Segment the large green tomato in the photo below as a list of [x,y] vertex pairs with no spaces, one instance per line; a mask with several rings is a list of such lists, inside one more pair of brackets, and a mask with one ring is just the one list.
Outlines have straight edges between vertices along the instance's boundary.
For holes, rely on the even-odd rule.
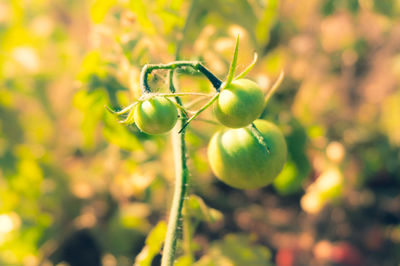
[[208,148],[208,156],[209,162],[214,173],[221,181],[233,187],[240,189],[256,189],[270,184],[281,171],[286,161],[287,153],[286,143],[283,135],[277,126],[270,122],[263,120],[256,120],[254,123],[262,134],[268,146],[270,152],[268,153],[264,146],[260,144],[249,128],[232,129],[222,130],[215,133],[210,142]]
[[134,120],[139,129],[146,133],[151,134],[162,134],[167,132],[171,130],[175,125],[177,121],[178,115],[177,109],[175,105],[168,99],[164,97],[155,97],[148,100],[138,103],[134,111]]
[[234,81],[228,86],[222,90],[215,105],[214,111],[217,118],[223,125],[233,128],[239,128],[248,125],[260,116],[264,108],[264,95],[258,84],[248,79],[239,79]]

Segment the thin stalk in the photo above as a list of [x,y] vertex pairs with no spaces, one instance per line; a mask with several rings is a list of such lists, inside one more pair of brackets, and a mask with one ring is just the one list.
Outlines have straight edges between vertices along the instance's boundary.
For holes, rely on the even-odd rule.
[[202,107],[185,123],[183,125],[179,133],[182,133],[187,126],[188,126],[190,122],[196,118],[202,112],[206,109],[217,100],[220,93],[218,92]]
[[[175,190],[170,215],[162,257],[162,266],[172,266],[175,259],[177,237],[177,233],[182,216],[182,208],[184,203],[189,173],[186,162],[185,130],[181,135],[178,130],[187,122],[187,114],[183,106],[183,104],[178,95],[175,99],[180,111],[181,117],[178,122],[172,133],[173,150],[176,175]],[[182,38],[178,42],[175,54],[175,59],[179,60],[180,51],[184,41],[188,27],[188,21],[195,9],[196,0],[193,0],[191,4],[185,24],[182,31]],[[176,93],[173,81],[174,70],[170,70],[168,74],[169,88],[170,92],[174,94]],[[143,76],[143,82],[147,81],[147,77]],[[214,87],[221,84],[213,82]],[[214,76],[218,80],[214,75],[210,75],[212,80]],[[144,85],[143,83],[142,89],[146,89]],[[208,70],[206,71],[201,72],[206,74]]]
[[275,82],[271,88],[267,93],[265,97],[265,104],[267,104],[272,95],[273,95],[282,82],[284,77],[284,73],[285,72],[281,71],[279,76],[277,80]]
[[188,113],[183,106],[182,106],[175,102],[173,102],[174,104],[178,109],[179,111],[180,109],[181,115],[181,116],[185,116],[183,117],[187,118],[189,117]]
[[[175,183],[175,188],[168,223],[166,237],[162,257],[161,266],[172,266],[175,260],[176,246],[178,235],[178,229],[180,226],[182,215],[182,209],[186,193],[189,174],[186,161],[186,153],[185,130],[179,133],[180,128],[186,123],[187,119],[183,112],[180,110],[181,117],[172,132],[172,141],[174,157],[176,178]],[[169,73],[169,87],[171,92],[174,93],[175,89],[173,85],[173,69]],[[182,106],[182,102],[180,98],[176,97],[177,104]]]
[[142,69],[140,80],[140,85],[143,93],[150,93],[151,91],[148,85],[148,77],[150,73],[154,70],[162,70],[160,69],[169,70],[175,70],[176,68],[189,67],[200,72],[207,77],[212,84],[214,88],[218,91],[222,83],[222,81],[218,78],[204,66],[201,62],[195,61],[176,61],[165,64],[149,64],[145,65]]
[[194,99],[191,101],[185,104],[185,108],[188,109],[192,108],[196,105],[208,99],[200,97],[199,97],[195,99]]
[[140,100],[144,101],[150,99],[154,97],[169,97],[186,96],[194,96],[207,97],[211,97],[214,95],[212,94],[203,93],[191,92],[180,92],[178,93],[149,93],[143,94],[140,98]]

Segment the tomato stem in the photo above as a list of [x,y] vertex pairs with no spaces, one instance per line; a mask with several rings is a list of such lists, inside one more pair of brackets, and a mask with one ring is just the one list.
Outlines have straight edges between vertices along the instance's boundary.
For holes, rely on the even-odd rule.
[[255,125],[253,122],[249,127],[249,128],[251,132],[256,138],[261,145],[265,148],[268,154],[270,154],[270,150],[268,146],[267,142],[260,131],[259,130]]
[[[185,135],[185,130],[180,133],[177,131],[186,123],[187,119],[182,110],[179,108],[181,117],[178,121],[177,126],[173,129],[172,136],[176,178],[175,183],[175,188],[169,217],[167,230],[163,252],[161,266],[172,266],[175,260],[176,244],[178,237],[178,230],[181,226],[182,210],[187,189],[187,185],[189,176],[189,172],[187,166]],[[173,69],[168,72],[169,78],[169,88],[172,93],[175,93],[175,88],[173,84]],[[178,97],[175,97],[177,104],[183,107],[182,100]]]
[[182,133],[184,129],[188,126],[189,123],[193,120],[212,104],[217,100],[220,93],[218,92],[202,107],[185,123],[183,125],[179,132],[180,133]]
[[181,92],[177,93],[149,93],[143,94],[140,98],[140,100],[144,101],[155,97],[169,97],[186,96],[196,96],[207,97],[211,97],[214,95],[212,94],[201,93],[191,92]]
[[155,70],[167,69],[168,70],[174,70],[177,68],[190,67],[200,72],[207,77],[207,79],[211,82],[213,86],[216,90],[218,92],[221,85],[222,81],[218,78],[210,71],[199,61],[175,61],[165,64],[147,64],[142,68],[140,80],[140,85],[143,93],[150,93],[151,91],[148,84],[148,77],[151,72]]

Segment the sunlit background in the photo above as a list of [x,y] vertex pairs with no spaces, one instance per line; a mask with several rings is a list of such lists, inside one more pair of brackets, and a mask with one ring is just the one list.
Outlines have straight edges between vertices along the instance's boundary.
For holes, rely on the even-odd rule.
[[[150,136],[140,132],[135,125],[124,126],[104,106],[120,109],[140,97],[139,78],[141,67],[147,63],[166,63],[174,60],[177,49],[182,60],[200,60],[221,79],[225,77],[232,57],[236,35],[240,36],[238,70],[243,70],[251,61],[255,51],[260,57],[248,77],[257,81],[266,93],[281,71],[285,71],[285,79],[261,116],[277,124],[285,134],[289,152],[288,162],[274,184],[259,190],[243,191],[228,187],[214,177],[207,162],[207,144],[212,134],[222,127],[208,110],[189,126],[187,135],[190,176],[189,200],[185,210],[183,241],[178,244],[178,266],[247,265],[399,265],[400,254],[400,2],[396,0],[153,0],[1,0],[0,9],[0,265],[106,265],[159,265],[161,248],[173,187],[174,170],[169,135]],[[213,92],[210,83],[196,72],[180,71],[176,81],[181,91]],[[156,91],[166,90],[166,72],[158,71],[152,78],[151,86]],[[190,109],[195,110],[205,102],[197,101]]]

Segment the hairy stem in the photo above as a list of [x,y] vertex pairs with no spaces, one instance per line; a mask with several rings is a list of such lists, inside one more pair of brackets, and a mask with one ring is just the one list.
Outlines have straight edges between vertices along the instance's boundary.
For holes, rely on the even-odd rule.
[[140,80],[140,85],[143,93],[147,93],[151,92],[151,91],[148,85],[148,77],[150,73],[154,70],[158,70],[162,69],[173,70],[177,68],[190,67],[200,72],[207,77],[212,84],[214,88],[218,91],[222,83],[222,81],[218,78],[211,72],[201,63],[197,61],[175,61],[170,63],[164,64],[149,64],[145,65],[142,69]]
[[212,94],[201,93],[191,92],[182,92],[178,93],[149,93],[143,94],[140,98],[140,100],[144,101],[155,97],[169,97],[186,96],[194,96],[207,97],[211,97],[214,95]]
[[[172,140],[174,157],[176,178],[175,183],[175,188],[169,217],[166,237],[162,257],[161,266],[172,266],[175,259],[176,247],[178,236],[178,228],[180,227],[182,215],[182,209],[186,193],[188,180],[188,174],[189,174],[186,162],[186,154],[185,131],[179,133],[180,128],[186,123],[187,119],[186,115],[180,110],[181,117],[179,120],[172,133]],[[175,89],[173,85],[173,69],[169,73],[169,88],[172,93],[174,93]],[[182,106],[182,102],[179,96],[175,97],[178,105]]]

